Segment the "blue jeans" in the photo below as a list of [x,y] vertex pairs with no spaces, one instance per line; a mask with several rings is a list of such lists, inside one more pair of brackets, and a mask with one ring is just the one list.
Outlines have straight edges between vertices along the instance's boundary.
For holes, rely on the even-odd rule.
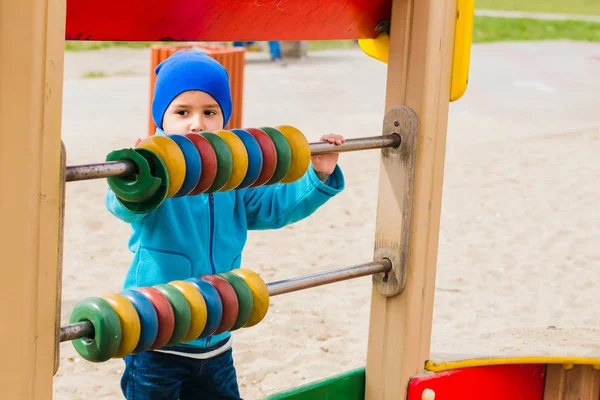
[[121,380],[121,388],[126,400],[153,400],[230,399],[241,400],[232,355],[232,348],[215,357],[207,359],[193,359],[172,354],[149,351],[124,357],[126,367]]

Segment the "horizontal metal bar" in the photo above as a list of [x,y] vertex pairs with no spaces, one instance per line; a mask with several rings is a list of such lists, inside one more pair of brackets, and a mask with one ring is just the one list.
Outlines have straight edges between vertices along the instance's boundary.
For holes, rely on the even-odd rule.
[[321,272],[270,283],[267,285],[270,296],[274,296],[323,285],[378,273],[387,272],[392,269],[392,264],[388,259],[380,261],[357,265],[349,267]]
[[355,151],[395,147],[399,146],[401,140],[399,135],[395,134],[390,135],[369,137],[353,139],[348,139],[340,145],[336,145],[328,142],[318,142],[310,144],[311,155],[317,155]]
[[[275,282],[267,284],[270,297],[332,283],[356,278],[373,274],[389,272],[392,268],[391,260],[383,259],[385,260],[361,264],[349,267],[312,274]],[[60,328],[60,342],[68,341],[84,337],[92,338],[94,334],[94,328],[90,321],[84,321],[63,326]]]
[[[107,162],[102,163],[70,166],[66,168],[66,182],[106,178],[117,176],[126,176],[131,175],[137,172],[137,167],[132,161],[127,160],[123,161]],[[322,142],[310,143],[311,155],[318,155],[384,148],[400,146],[400,136],[396,134],[389,135],[352,139],[346,140],[343,144],[337,145],[326,142]]]
[[66,173],[66,180],[67,182],[105,178],[117,176],[127,176],[137,173],[137,167],[134,162],[128,160],[123,161],[119,161],[73,166],[67,166]]
[[89,321],[82,321],[84,322],[72,323],[61,327],[60,332],[60,342],[69,341],[84,337],[88,338],[92,338],[94,335],[94,329],[92,323]]

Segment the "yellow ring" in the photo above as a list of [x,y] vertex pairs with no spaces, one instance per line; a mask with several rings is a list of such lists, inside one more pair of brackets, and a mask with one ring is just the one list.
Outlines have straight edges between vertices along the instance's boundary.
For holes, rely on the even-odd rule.
[[253,326],[259,323],[265,316],[267,314],[270,302],[270,298],[267,285],[265,283],[259,275],[252,271],[247,269],[236,269],[231,272],[243,278],[246,283],[249,287],[252,293],[254,302],[253,309],[250,319],[244,326],[244,328]]
[[207,321],[207,309],[205,301],[199,290],[194,286],[188,282],[179,280],[170,282],[168,284],[179,290],[184,296],[189,304],[192,318],[189,330],[182,342],[188,342],[198,338],[204,329]]
[[311,152],[309,143],[301,131],[291,126],[284,125],[275,127],[278,130],[284,135],[290,146],[292,154],[292,159],[289,171],[287,173],[281,181],[283,183],[291,183],[301,178],[306,172],[310,164],[311,156]]
[[231,177],[225,185],[220,191],[226,191],[234,189],[242,182],[246,175],[248,167],[248,158],[247,151],[241,139],[236,135],[229,131],[223,130],[213,132],[222,138],[227,144],[232,154],[232,163],[233,165]]
[[171,197],[178,192],[183,184],[186,174],[186,167],[184,155],[182,151],[175,141],[165,136],[149,136],[140,142],[137,147],[145,148],[153,152],[162,159],[166,166],[169,178],[169,185],[167,193],[167,197]]
[[138,313],[134,306],[124,297],[118,294],[106,294],[100,297],[108,302],[118,315],[121,324],[122,338],[119,348],[112,358],[122,358],[132,353],[139,341],[141,330],[141,325]]

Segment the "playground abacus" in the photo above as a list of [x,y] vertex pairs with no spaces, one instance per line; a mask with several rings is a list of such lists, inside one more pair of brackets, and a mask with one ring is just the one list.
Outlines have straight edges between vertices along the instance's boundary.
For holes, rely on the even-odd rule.
[[[4,397],[14,399],[52,398],[52,377],[59,368],[60,342],[71,341],[81,357],[95,363],[223,332],[251,328],[268,317],[269,297],[353,278],[372,276],[372,288],[366,367],[271,396],[275,399],[329,398],[415,400],[481,398],[500,400],[520,398],[552,400],[600,398],[600,359],[565,354],[432,359],[430,345],[449,102],[458,100],[466,91],[475,3],[470,0],[333,0],[277,1],[185,0],[165,1],[107,0],[100,5],[85,0],[41,0],[37,2],[3,2],[0,24],[11,36],[2,38],[2,67],[9,77],[0,88],[2,104],[0,123],[0,182],[11,184],[10,195],[2,197],[1,221],[12,230],[4,242],[5,278],[12,286],[0,294],[10,329],[1,330],[4,364],[11,367],[2,386]],[[381,132],[376,136],[347,140],[344,144],[310,143],[296,127],[285,125],[196,133],[183,136],[152,135],[136,146],[111,152],[102,163],[67,166],[61,131],[64,39],[75,40],[163,41],[356,40],[367,55],[387,64],[387,80]],[[93,179],[105,179],[122,204],[133,213],[148,213],[171,198],[290,183],[306,174],[311,154],[381,149],[374,254],[366,263],[265,284],[258,274],[245,266],[226,274],[208,275],[82,299],[71,313],[70,324],[60,327],[65,183]]]

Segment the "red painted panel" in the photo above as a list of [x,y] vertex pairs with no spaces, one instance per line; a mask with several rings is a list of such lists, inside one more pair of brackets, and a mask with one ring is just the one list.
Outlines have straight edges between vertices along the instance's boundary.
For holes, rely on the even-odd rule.
[[392,0],[178,0],[67,0],[66,40],[154,41],[215,41],[344,39],[371,38],[376,36],[375,26],[381,21],[389,19]]
[[529,364],[518,364],[514,365],[506,365],[479,367],[465,368],[413,378],[409,384],[408,400],[421,400],[422,392],[428,388],[435,392],[435,400],[542,400],[544,389],[545,365]]

